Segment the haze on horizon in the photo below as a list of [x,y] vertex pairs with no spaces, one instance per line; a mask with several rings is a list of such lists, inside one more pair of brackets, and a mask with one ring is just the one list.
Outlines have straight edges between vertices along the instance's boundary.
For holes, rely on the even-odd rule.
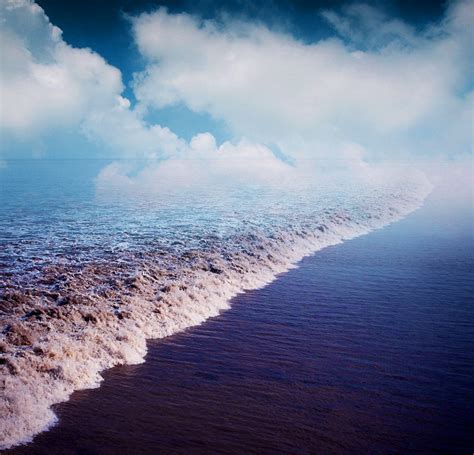
[[[207,3],[167,8],[153,2],[126,13],[127,2],[101,2],[95,22],[81,34],[79,27],[68,34],[79,42],[95,42],[108,56],[68,41],[67,34],[48,18],[49,11],[61,18],[60,7],[51,1],[40,2],[46,9],[30,0],[5,0],[1,6],[1,68],[0,157],[5,168],[8,158],[104,158],[110,161],[99,175],[98,182],[129,186],[145,180],[150,187],[165,178],[172,182],[201,180],[210,175],[254,181],[300,182],[313,178],[321,169],[344,168],[354,175],[362,175],[376,168],[400,173],[416,167],[435,175],[448,163],[452,171],[467,170],[469,180],[472,168],[472,143],[473,61],[472,30],[474,2],[469,0],[452,1],[426,20],[408,21],[376,3],[346,2],[330,9],[323,1],[303,22],[306,5],[297,3],[290,8],[285,2],[252,10],[248,3],[229,2],[213,15]],[[105,45],[108,34],[124,42],[122,49]],[[146,165],[122,161],[130,159],[148,160]]]

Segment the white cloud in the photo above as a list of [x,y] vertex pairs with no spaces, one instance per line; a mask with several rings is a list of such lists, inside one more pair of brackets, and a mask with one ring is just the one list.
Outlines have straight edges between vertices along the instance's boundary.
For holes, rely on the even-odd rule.
[[[163,188],[167,185],[191,185],[195,182],[231,181],[272,185],[301,184],[310,180],[317,170],[329,166],[349,167],[354,175],[376,177],[375,169],[366,163],[375,156],[396,159],[402,154],[413,156],[418,149],[448,150],[452,154],[468,149],[471,143],[472,95],[466,88],[471,48],[469,30],[473,10],[471,1],[458,2],[449,8],[444,20],[420,33],[400,21],[387,18],[367,6],[356,5],[341,13],[325,12],[326,17],[350,43],[332,38],[308,45],[287,34],[271,31],[262,25],[232,21],[220,24],[183,14],[171,15],[163,9],[131,19],[136,42],[147,63],[145,71],[137,75],[133,88],[140,104],[134,109],[122,95],[123,87],[120,71],[90,49],[75,49],[63,40],[61,31],[51,23],[41,8],[30,0],[6,0],[0,4],[0,49],[2,61],[0,71],[0,129],[17,137],[34,139],[69,127],[117,155],[165,160],[139,169],[116,163],[103,170],[97,181],[99,186],[120,184],[128,188]],[[157,109],[181,102],[196,112],[206,112],[225,122],[233,133],[232,141],[218,145],[210,133],[199,134],[188,143],[166,127],[147,123],[142,116],[148,108]],[[261,144],[274,144],[295,161],[290,165],[276,158],[269,147]]]
[[1,57],[0,76],[0,93],[2,105],[0,112],[0,124],[3,129],[21,136],[29,136],[53,128],[62,128],[78,124],[91,110],[106,108],[115,104],[117,95],[123,90],[120,71],[109,65],[97,54],[88,49],[76,49],[69,46],[62,40],[60,29],[51,24],[41,8],[36,4],[27,0],[4,0],[0,6],[0,53]]
[[116,192],[118,188],[130,193],[157,193],[165,191],[170,188],[179,188],[194,187],[209,188],[213,185],[229,184],[234,185],[243,184],[273,186],[279,186],[296,183],[303,185],[302,179],[306,177],[299,169],[293,167],[276,158],[269,148],[243,140],[235,144],[224,142],[221,146],[217,145],[214,137],[209,133],[201,133],[192,138],[189,144],[181,149],[179,154],[174,155],[165,160],[149,163],[142,169],[137,172],[136,166],[129,163],[115,162],[103,169],[97,179],[98,192]]
[[45,135],[52,135],[65,129],[69,129],[85,135],[92,141],[109,150],[115,155],[152,158],[174,156],[182,152],[187,147],[186,143],[167,128],[159,125],[148,125],[137,112],[131,109],[129,100],[121,96],[123,88],[120,71],[106,62],[101,56],[89,49],[75,49],[62,40],[62,31],[51,23],[43,10],[31,0],[5,0],[0,6],[0,41],[1,45],[0,88],[1,103],[0,116],[0,127],[3,132],[20,140],[30,140],[33,144],[32,149],[36,149],[41,137]]
[[[135,93],[144,107],[158,108],[182,102],[196,112],[206,112],[226,122],[236,137],[244,136],[252,140],[276,144],[290,155],[331,156],[334,145],[346,141],[357,142],[368,148],[371,153],[383,146],[387,153],[395,153],[398,148],[409,148],[412,136],[422,136],[427,142],[416,145],[428,150],[434,136],[441,141],[455,130],[462,147],[469,143],[470,126],[465,123],[459,128],[458,119],[467,106],[466,87],[469,70],[467,62],[473,48],[468,39],[473,11],[473,1],[458,2],[449,9],[445,20],[420,33],[398,20],[390,20],[368,6],[354,6],[342,14],[325,12],[326,16],[351,43],[331,38],[307,45],[288,35],[274,32],[262,25],[230,21],[223,24],[201,20],[186,14],[169,14],[165,9],[133,19],[134,36],[141,52],[148,62],[147,69],[136,77]],[[387,144],[394,138],[397,146]],[[365,42],[366,48],[360,48],[361,42]]]
[[216,178],[266,182],[278,176],[282,178],[291,167],[277,159],[268,148],[242,140],[235,144],[227,142],[218,147],[213,136],[207,133],[196,136],[189,144],[167,128],[159,125],[151,125],[144,121],[139,110],[132,110],[129,100],[121,96],[123,88],[120,71],[91,50],[73,48],[63,41],[61,31],[51,23],[43,10],[30,0],[6,0],[0,7],[1,16],[2,60],[0,86],[2,101],[0,123],[2,130],[22,139],[28,138],[35,144],[41,136],[66,128],[72,128],[85,135],[91,140],[121,156],[154,159],[167,159],[140,171],[136,177],[130,177],[128,172],[137,173],[137,169],[114,164],[103,170],[97,182],[120,182],[125,189],[144,184],[150,189],[203,181]]
[[366,4],[360,3],[347,4],[343,9],[343,13],[338,13],[332,10],[326,10],[321,13],[341,36],[348,39],[355,45],[360,46],[366,49],[376,49],[390,44],[397,43],[397,45],[417,45],[418,39],[415,31],[412,27],[397,19],[393,19],[388,17],[380,11]]
[[236,145],[225,143],[219,148],[210,134],[199,135],[189,144],[166,127],[149,124],[142,119],[141,112],[131,108],[129,100],[121,96],[123,89],[120,71],[106,62],[101,56],[89,49],[75,49],[63,41],[61,30],[53,25],[40,7],[30,0],[5,0],[0,6],[1,20],[0,36],[2,63],[0,70],[0,91],[2,103],[0,121],[1,129],[21,139],[27,138],[37,143],[41,135],[54,133],[65,128],[71,128],[85,135],[91,140],[112,151],[114,156],[137,157],[150,159],[163,158],[174,158],[170,163],[162,165],[159,176],[169,171],[173,176],[197,174],[198,179],[207,167],[201,163],[212,162],[210,167],[224,173],[230,173],[230,162],[238,175],[238,166],[254,154],[253,165],[246,166],[246,170],[261,173],[263,161],[269,170],[285,166],[266,148],[243,141]]
[[363,159],[365,151],[360,145],[353,143],[342,143],[335,151],[339,158],[336,167],[334,161],[329,167],[325,162],[309,160],[301,160],[295,165],[289,164],[278,159],[268,147],[243,140],[236,143],[226,142],[218,146],[213,136],[208,133],[201,133],[192,138],[188,147],[183,148],[180,154],[172,156],[167,159],[148,162],[141,166],[128,161],[116,161],[105,167],[96,178],[97,193],[100,197],[111,198],[126,196],[142,200],[150,197],[155,201],[157,196],[168,197],[176,196],[175,190],[189,190],[194,194],[208,193],[211,187],[222,200],[236,188],[265,188],[280,191],[320,191],[324,186],[352,182],[361,182],[365,185],[384,186],[387,182],[402,181],[421,181],[425,178],[418,169],[380,164],[370,164]]
[[130,109],[130,104],[127,99],[119,97],[117,104],[106,109],[90,111],[85,117],[81,127],[82,132],[92,141],[96,142],[125,157],[153,158],[165,158],[173,156],[178,156],[188,148],[187,144],[169,129],[158,125],[147,125],[136,111]]

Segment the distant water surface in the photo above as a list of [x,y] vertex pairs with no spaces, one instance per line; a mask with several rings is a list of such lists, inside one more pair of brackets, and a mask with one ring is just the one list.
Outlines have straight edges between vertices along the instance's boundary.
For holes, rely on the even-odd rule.
[[119,367],[107,371],[101,389],[76,392],[70,401],[54,407],[60,419],[57,426],[35,438],[34,443],[6,452],[13,454],[212,453],[323,454],[471,453],[474,447],[474,390],[473,225],[468,209],[440,207],[435,194],[421,210],[384,229],[319,252],[265,288],[235,297],[231,310],[196,327],[163,340],[151,341],[145,364]]
[[306,256],[324,248],[367,233],[401,219],[419,207],[432,188],[425,175],[414,169],[369,168],[355,174],[341,169],[320,173],[302,181],[259,182],[255,180],[188,178],[165,184],[152,178],[136,181],[125,175],[117,179],[115,170],[120,168],[133,174],[137,169],[161,166],[159,162],[136,161],[131,168],[128,160],[109,164],[100,160],[38,160],[5,160],[0,166],[0,388],[0,450],[31,441],[33,437],[58,423],[51,406],[68,400],[73,392],[99,386],[102,380],[100,373],[114,366],[142,363],[147,350],[146,339],[161,339],[197,325],[229,308],[230,299],[247,290],[262,288]]

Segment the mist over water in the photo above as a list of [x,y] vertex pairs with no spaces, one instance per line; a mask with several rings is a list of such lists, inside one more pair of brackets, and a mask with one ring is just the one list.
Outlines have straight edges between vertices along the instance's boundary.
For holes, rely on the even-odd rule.
[[78,176],[95,175],[102,167],[93,162],[12,162],[2,169],[1,256],[2,375],[5,382],[4,405],[7,411],[2,417],[3,447],[27,441],[56,421],[50,405],[66,400],[74,390],[100,385],[100,371],[119,364],[143,362],[147,338],[161,338],[202,322],[229,307],[229,299],[244,290],[258,288],[272,280],[306,255],[325,247],[365,233],[399,219],[419,206],[431,188],[425,177],[416,173],[400,176],[376,185],[364,179],[346,179],[343,174],[324,178],[309,187],[277,189],[273,186],[225,184],[170,188],[157,194],[138,191],[119,192],[114,186],[105,187]]
[[469,208],[472,198],[458,199],[458,204],[446,205],[446,187],[437,187],[422,208],[402,221],[380,231],[317,253],[264,289],[232,298],[232,310],[197,327],[163,340],[149,342],[145,364],[106,371],[104,383],[100,390],[74,394],[71,401],[55,408],[60,419],[57,427],[37,437],[31,446],[20,446],[11,453],[65,453],[76,450],[105,453],[153,453],[159,450],[170,453],[218,451],[222,453],[304,453],[309,450],[328,453],[465,453],[472,444],[470,410],[474,402],[470,381],[472,374],[472,342],[474,315],[470,300],[473,290],[473,220]]

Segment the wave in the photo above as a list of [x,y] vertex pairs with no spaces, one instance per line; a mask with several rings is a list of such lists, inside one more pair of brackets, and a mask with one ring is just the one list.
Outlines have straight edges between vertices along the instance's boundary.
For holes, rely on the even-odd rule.
[[0,427],[0,449],[32,441],[34,436],[55,424],[58,420],[50,406],[67,400],[75,390],[98,387],[102,379],[100,372],[117,365],[143,363],[147,351],[146,340],[165,337],[199,324],[229,308],[232,297],[239,293],[264,286],[292,267],[304,257],[324,248],[367,233],[402,218],[419,207],[432,188],[425,179],[417,183],[383,191],[349,210],[335,208],[268,230],[258,226],[224,239],[207,238],[198,249],[163,249],[125,255],[115,261],[90,261],[82,264],[50,263],[35,275],[34,285],[25,289],[19,284],[6,286],[0,297],[1,320],[3,328],[0,341],[0,369],[2,385]]

